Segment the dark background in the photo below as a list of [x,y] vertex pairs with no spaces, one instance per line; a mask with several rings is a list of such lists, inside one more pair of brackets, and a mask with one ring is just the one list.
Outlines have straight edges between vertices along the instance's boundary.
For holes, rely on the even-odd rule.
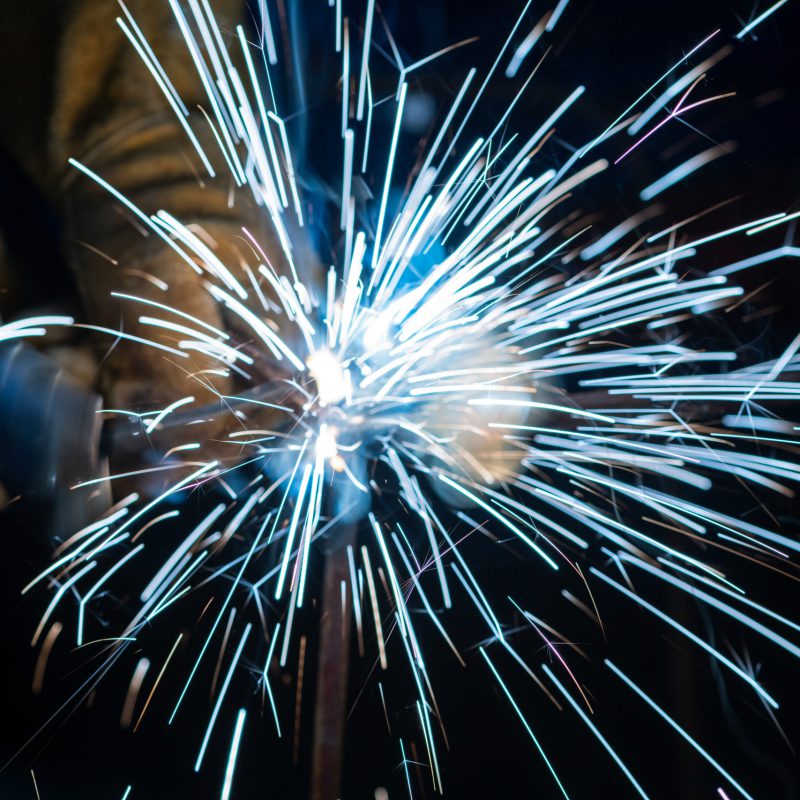
[[[559,597],[561,584],[512,556],[497,558],[485,544],[474,543],[464,553],[479,579],[499,596],[513,595],[587,649],[594,662],[577,664],[578,675],[593,695],[597,722],[653,798],[713,798],[720,784],[709,766],[600,666],[608,655],[645,686],[756,798],[797,798],[795,755],[753,697],[687,642],[609,592],[597,590],[609,642]],[[739,149],[664,194],[665,218],[674,222],[729,197],[740,197],[695,229],[706,233],[780,210],[794,211],[799,198],[800,72],[797,59],[798,17],[791,1],[741,43],[698,89],[699,96],[735,91],[737,96],[696,112],[686,125],[676,121],[578,197],[581,207],[598,210],[610,228],[638,208],[641,188],[714,141],[736,140]],[[692,66],[732,38],[753,12],[753,0],[647,3],[630,0],[571,1],[549,42],[555,46],[510,123],[524,138],[578,83],[587,85],[585,96],[562,121],[542,157],[557,164],[608,123],[685,52],[719,26],[718,43],[692,58]],[[152,708],[136,736],[119,730],[117,720],[135,656],[130,653],[123,666],[110,673],[90,707],[60,715],[0,773],[0,799],[34,798],[29,769],[34,768],[43,800],[120,797],[128,782],[134,785],[132,798],[219,797],[234,709],[221,717],[212,751],[199,778],[190,771],[208,712],[208,698],[194,699],[171,730],[166,728],[167,703]],[[441,641],[420,624],[431,676],[450,739],[451,752],[440,749],[446,796],[456,798],[557,797],[557,788],[475,649],[487,630],[461,597],[462,616],[452,615],[446,626],[466,652],[467,668],[462,670]],[[0,520],[4,551],[0,563],[0,633],[3,645],[0,761],[6,762],[99,664],[63,649],[50,663],[44,694],[32,698],[29,685],[36,656],[28,642],[48,598],[42,592],[20,600],[19,588],[46,563],[46,542]],[[484,76],[523,5],[519,2],[407,2],[387,2],[384,13],[404,55],[409,62],[475,34],[481,39],[416,74],[409,91],[442,99],[456,91],[470,65]],[[377,786],[387,786],[390,797],[406,797],[397,736],[421,745],[408,704],[414,696],[398,649],[393,655],[394,669],[376,679],[370,659],[353,661],[344,798],[371,798]],[[495,647],[492,654],[573,797],[628,797],[632,791],[603,750],[571,712],[560,713]],[[333,35],[332,14],[322,1],[299,3],[294,10],[309,47],[294,63],[305,68],[308,112],[293,119],[290,132],[305,152],[305,169],[320,176],[311,189],[336,184],[340,139],[326,127],[337,70],[326,61]],[[28,256],[38,278],[24,289],[30,303],[58,301],[71,293],[67,270],[59,259],[59,222],[5,153],[1,159],[0,220],[10,249],[23,253],[36,241],[36,256]],[[313,698],[305,691],[297,766],[293,765],[292,729],[277,742],[268,710],[259,718],[259,702],[246,684],[233,692],[250,710],[233,797],[304,797]],[[781,260],[740,276],[748,290],[767,284],[736,325],[712,335],[732,340],[746,352],[774,357],[800,327],[800,280],[796,261]],[[703,615],[701,610],[665,591],[660,603],[699,632],[762,665],[765,685],[784,702],[778,718],[790,742],[798,743],[797,662],[762,639]],[[797,580],[730,565],[754,596],[791,617],[797,608]],[[503,77],[507,53],[470,129],[476,134],[491,129],[545,45],[539,44],[512,83]],[[754,245],[737,238],[715,249],[704,267],[711,269],[766,247],[766,238]],[[720,490],[720,506],[750,515],[754,504],[731,487]],[[391,65],[372,53],[376,94],[395,84]],[[279,698],[283,722],[291,726],[295,687],[289,674]],[[528,631],[514,641],[532,665],[546,656]],[[412,164],[416,132],[406,131],[401,141],[398,173]],[[424,769],[411,768],[414,797],[434,797]],[[788,536],[797,529],[792,505],[773,506]],[[390,121],[376,114],[376,143],[387,141]],[[536,2],[514,46],[546,9]],[[389,736],[376,680],[382,680],[392,729]],[[167,677],[159,693],[172,698],[179,684]],[[310,657],[305,680],[313,687],[313,661]],[[313,653],[313,620],[308,621],[309,653]],[[623,138],[602,155],[618,155]],[[769,241],[780,243],[787,230],[781,229]],[[2,124],[15,124],[8,109]],[[321,247],[337,244],[320,235]]]

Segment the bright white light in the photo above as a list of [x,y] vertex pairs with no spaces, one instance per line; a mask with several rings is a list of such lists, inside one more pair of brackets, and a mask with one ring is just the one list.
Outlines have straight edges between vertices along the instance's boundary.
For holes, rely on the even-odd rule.
[[337,472],[341,472],[344,468],[344,461],[338,450],[338,446],[336,436],[336,429],[325,424],[321,424],[317,438],[316,446],[317,452],[320,458],[329,462],[330,466]]
[[307,361],[307,365],[310,374],[316,382],[320,407],[337,403],[345,398],[347,391],[347,383],[345,373],[341,364],[334,354],[326,350],[319,350],[310,355]]
[[369,320],[365,326],[362,340],[364,348],[367,352],[387,349],[391,343],[390,339],[391,317],[390,313],[384,312],[376,315]]
[[317,439],[317,451],[321,458],[328,459],[333,458],[337,453],[337,447],[335,433],[328,425],[322,424],[320,427]]

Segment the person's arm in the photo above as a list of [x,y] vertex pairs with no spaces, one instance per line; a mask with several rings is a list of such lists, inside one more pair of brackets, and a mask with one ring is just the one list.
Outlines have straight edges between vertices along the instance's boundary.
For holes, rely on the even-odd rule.
[[[248,287],[245,263],[256,273],[260,259],[244,241],[242,226],[252,232],[277,269],[282,270],[280,247],[266,213],[255,205],[248,187],[236,191],[213,134],[198,105],[210,111],[206,94],[167,0],[128,0],[127,6],[190,113],[190,124],[218,176],[211,178],[150,73],[115,20],[124,14],[116,0],[75,0],[44,4],[31,0],[35,10],[4,11],[9,28],[30,41],[30,58],[19,45],[12,60],[20,74],[31,74],[28,97],[19,85],[11,90],[20,113],[6,139],[20,162],[30,169],[64,218],[66,256],[76,278],[86,322],[175,346],[178,336],[138,322],[146,307],[114,299],[114,291],[168,304],[221,329],[224,325],[219,305],[209,297],[199,276],[156,235],[143,235],[140,222],[96,183],[67,162],[73,157],[101,176],[148,215],[163,208],[185,224],[199,227],[215,254]],[[229,389],[230,381],[215,374],[212,389],[186,375],[220,365],[198,352],[178,367],[155,349],[122,342],[110,349],[114,337],[100,336],[96,339],[101,360],[100,387],[110,404],[122,408],[153,407],[193,394],[202,403]],[[234,63],[238,66],[239,45],[232,35],[244,12],[242,0],[218,0],[213,9]]]

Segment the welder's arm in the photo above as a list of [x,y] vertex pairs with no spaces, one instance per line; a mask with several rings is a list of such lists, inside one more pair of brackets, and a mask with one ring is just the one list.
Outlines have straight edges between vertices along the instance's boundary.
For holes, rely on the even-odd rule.
[[[274,231],[247,191],[232,192],[231,180],[210,127],[196,107],[210,105],[167,0],[129,0],[126,4],[191,115],[191,126],[220,178],[210,178],[158,86],[114,19],[123,14],[116,0],[32,0],[0,11],[0,22],[30,44],[33,56],[28,60],[23,45],[2,57],[3,66],[33,76],[28,90],[16,83],[1,92],[19,110],[20,122],[3,137],[48,193],[65,219],[67,258],[77,280],[86,322],[174,346],[179,336],[139,322],[147,307],[113,298],[112,292],[134,295],[169,305],[222,329],[221,311],[203,288],[202,279],[156,235],[143,235],[141,222],[92,180],[67,163],[72,156],[106,180],[148,215],[164,209],[207,240],[216,256],[247,286],[244,263],[255,269],[259,263],[242,238],[242,225],[252,232],[277,268],[282,268]],[[198,352],[177,366],[158,350],[122,342],[111,348],[115,338],[101,335],[96,340],[101,361],[100,387],[109,403],[122,408],[154,407],[191,394],[203,403],[229,388],[227,379],[215,374],[212,391],[187,375],[220,365]],[[240,50],[230,33],[243,19],[243,0],[217,0],[213,8],[234,63]],[[36,129],[40,122],[47,128],[45,137]]]
[[[163,0],[135,0],[126,4],[192,116],[192,125],[206,153],[222,177],[211,179],[143,62],[115,22],[120,10],[113,0],[83,0],[72,3],[59,48],[51,126],[50,155],[59,201],[66,219],[68,256],[74,270],[87,317],[92,323],[174,346],[179,337],[138,322],[148,309],[136,303],[115,301],[111,292],[130,294],[169,305],[222,329],[220,310],[202,287],[202,278],[155,235],[144,236],[129,214],[103,189],[67,164],[69,157],[77,158],[149,215],[163,208],[186,225],[199,226],[218,258],[242,279],[241,264],[254,259],[242,246],[242,225],[261,234],[263,247],[270,251],[275,236],[258,224],[259,216],[244,192],[237,193],[232,204],[230,180],[209,126],[196,110],[198,105],[208,106],[203,88],[168,3]],[[189,374],[220,365],[198,353],[180,363],[142,345],[120,343],[103,362],[101,387],[109,402],[124,408],[148,407],[191,395],[204,402],[214,395]],[[213,4],[222,30],[233,30],[243,11],[241,0],[225,0]],[[221,393],[229,390],[227,379],[215,374],[212,386]]]

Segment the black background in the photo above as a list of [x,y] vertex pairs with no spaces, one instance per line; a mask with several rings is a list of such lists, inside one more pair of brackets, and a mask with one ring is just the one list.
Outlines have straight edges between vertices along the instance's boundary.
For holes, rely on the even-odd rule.
[[[597,721],[653,798],[715,798],[720,784],[709,766],[610,675],[599,663],[606,654],[626,669],[684,724],[756,798],[796,797],[797,759],[753,697],[687,642],[610,593],[597,590],[609,642],[559,598],[561,584],[514,556],[485,559],[489,547],[469,544],[465,554],[480,580],[499,596],[517,596],[591,653],[593,664],[578,663],[579,676],[593,695]],[[701,97],[735,90],[737,96],[696,112],[689,126],[674,122],[578,198],[582,207],[598,209],[609,228],[637,209],[640,189],[713,141],[737,140],[739,149],[665,194],[666,218],[674,222],[731,196],[740,198],[707,220],[703,233],[781,210],[793,211],[799,198],[800,73],[796,51],[800,26],[791,1],[740,44],[698,89]],[[753,0],[648,3],[625,0],[571,1],[550,40],[554,47],[509,126],[525,136],[578,84],[587,85],[586,95],[564,119],[543,157],[558,163],[607,124],[692,46],[719,27],[718,46],[729,41],[753,13]],[[29,769],[34,768],[42,798],[117,798],[131,782],[134,800],[219,797],[234,705],[222,716],[204,771],[197,777],[190,770],[211,701],[199,691],[171,729],[165,725],[169,702],[154,705],[136,736],[119,730],[117,720],[134,659],[132,655],[103,683],[90,707],[57,718],[0,773],[0,799],[34,798]],[[457,798],[558,797],[557,791],[539,756],[474,648],[487,633],[480,620],[465,612],[447,622],[454,639],[466,649],[466,670],[430,631],[422,634],[431,676],[450,739],[450,752],[441,751],[445,796]],[[36,656],[28,641],[48,598],[42,592],[20,600],[19,588],[45,564],[46,544],[4,523],[0,517],[1,762],[7,762],[99,663],[65,651],[53,659],[42,697],[30,696],[30,679]],[[419,2],[386,3],[384,14],[408,62],[470,36],[481,40],[448,55],[415,76],[409,91],[447,99],[473,64],[485,75],[523,4],[506,0]],[[406,797],[397,736],[419,741],[408,706],[414,696],[398,651],[383,683],[393,735],[388,734],[371,660],[355,661],[351,684],[352,713],[348,722],[345,798],[372,798],[375,787],[387,786],[390,797]],[[491,651],[573,797],[611,798],[633,796],[616,767],[571,712],[560,713],[496,648]],[[312,697],[305,691],[298,766],[292,764],[293,681],[289,675],[278,697],[286,730],[278,743],[269,714],[245,685],[233,693],[250,711],[233,797],[304,797]],[[324,2],[308,0],[295,8],[309,48],[296,62],[306,68],[308,115],[298,114],[289,127],[295,139],[305,138],[305,166],[335,186],[339,138],[326,127],[331,82],[336,76],[325,55],[332,39],[332,14]],[[773,356],[800,328],[800,263],[785,259],[740,276],[747,289],[768,283],[749,310],[775,309],[724,332],[745,350]],[[71,287],[58,257],[58,222],[4,155],[0,223],[15,247],[38,238],[34,267],[54,274],[53,282],[30,289],[32,299],[67,294]],[[765,685],[784,702],[778,717],[790,741],[798,744],[797,660],[730,624],[713,629],[699,609],[665,592],[658,600],[688,624],[763,665]],[[797,611],[797,582],[764,570],[742,569],[737,575],[755,596],[791,616]],[[520,84],[503,78],[506,56],[469,130],[477,134],[492,128]],[[715,249],[709,269],[752,253],[738,240]],[[373,53],[375,86],[386,89],[396,80],[390,64]],[[546,657],[531,633],[519,634],[520,652],[534,665]],[[434,797],[424,769],[411,768],[414,797]],[[734,487],[720,491],[721,507],[751,512]],[[399,170],[412,164],[414,136],[408,131],[401,140]],[[790,504],[775,507],[787,535],[797,530]],[[387,142],[389,121],[376,116],[376,142]],[[540,43],[520,71],[520,79],[545,50]],[[535,2],[522,36],[546,9]],[[160,692],[172,698],[179,683],[168,676]],[[308,666],[307,687],[313,686],[313,667]],[[182,611],[188,621],[200,608]],[[15,124],[7,109],[2,124]],[[781,243],[783,229],[769,241]]]

